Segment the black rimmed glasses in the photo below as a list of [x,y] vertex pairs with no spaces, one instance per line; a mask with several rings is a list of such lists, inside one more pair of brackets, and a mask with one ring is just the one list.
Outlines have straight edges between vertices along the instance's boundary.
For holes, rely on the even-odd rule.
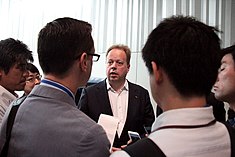
[[90,54],[88,53],[86,54],[92,56],[92,60],[93,62],[97,62],[99,60],[100,56],[99,54]]
[[[92,60],[93,62],[97,62],[99,60],[100,56],[99,54],[94,54],[86,53],[87,55],[92,56]],[[75,56],[75,60],[79,58],[81,55],[81,54],[76,57]]]

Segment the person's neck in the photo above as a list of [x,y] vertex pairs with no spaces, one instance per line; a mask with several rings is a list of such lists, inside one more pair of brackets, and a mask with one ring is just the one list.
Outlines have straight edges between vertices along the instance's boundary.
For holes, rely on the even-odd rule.
[[206,104],[206,96],[195,96],[197,95],[189,96],[185,96],[179,93],[179,92],[172,84],[169,80],[167,76],[163,76],[163,81],[157,84],[157,88],[158,92],[155,93],[159,94],[155,96],[158,100],[158,102],[160,105],[163,111],[171,110],[176,109],[185,108],[189,108],[204,107]]
[[125,83],[125,81],[109,81],[110,86],[117,92],[119,92],[123,87]]
[[206,104],[206,100],[205,96],[201,96],[200,98],[200,96],[184,97],[171,96],[170,98],[169,96],[167,100],[166,98],[164,102],[161,102],[161,104],[163,111],[171,110],[175,109],[186,108],[193,108],[204,107]]

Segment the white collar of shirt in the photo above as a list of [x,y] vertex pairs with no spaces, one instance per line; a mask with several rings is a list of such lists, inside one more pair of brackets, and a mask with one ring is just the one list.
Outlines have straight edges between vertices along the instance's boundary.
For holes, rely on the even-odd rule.
[[[207,156],[229,156],[231,146],[229,141],[229,135],[224,125],[217,122],[211,125],[206,125],[206,127],[201,127],[193,129],[164,129],[164,128],[151,133],[148,137],[154,141],[164,153],[167,156],[188,156],[192,157]],[[152,130],[155,130],[160,127],[167,126],[196,126],[208,124],[215,119],[213,112],[212,106],[209,107],[187,108],[171,110],[165,112],[160,115],[155,121],[152,127]],[[178,151],[184,149],[186,151]]]
[[0,126],[1,128],[2,119],[4,115],[7,110],[7,109],[13,100],[14,101],[17,97],[11,93],[3,87],[0,85]]
[[[112,92],[116,92],[111,86],[108,81],[108,79],[106,79],[106,84],[108,92],[110,89]],[[121,91],[125,90],[129,91],[129,87],[128,82],[126,79],[123,87]]]
[[12,101],[14,101],[17,97],[7,90],[7,89],[0,85],[0,128],[1,126],[3,117],[8,108]]
[[6,89],[2,86],[0,84],[0,97],[3,98],[8,102],[9,102],[9,104],[18,97],[16,97],[16,96],[11,93]]
[[152,130],[154,130],[158,128],[163,126],[174,125],[199,125],[206,124],[211,121],[215,119],[212,113],[213,113],[213,111],[212,106],[209,107],[190,108],[188,108],[176,109],[167,111],[162,113],[161,115],[157,117],[153,125]]

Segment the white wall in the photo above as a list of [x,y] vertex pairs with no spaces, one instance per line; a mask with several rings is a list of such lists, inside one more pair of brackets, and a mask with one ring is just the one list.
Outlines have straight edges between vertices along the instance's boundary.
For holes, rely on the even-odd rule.
[[202,21],[210,25],[218,27],[223,33],[219,35],[222,41],[221,47],[228,46],[235,42],[235,29],[234,25],[235,17],[235,2],[231,0],[138,0],[140,1],[132,0],[62,0],[0,0],[0,39],[3,39],[11,37],[21,40],[28,45],[30,49],[34,51],[35,65],[39,66],[37,58],[37,36],[40,29],[55,18],[68,16],[82,20],[87,21],[93,25],[93,34],[95,45],[96,53],[102,54],[100,60],[96,63],[94,63],[92,74],[93,77],[105,77],[105,53],[109,46],[113,44],[126,44],[132,49],[131,68],[127,78],[132,82],[139,84],[146,88],[150,91],[148,73],[141,57],[141,50],[146,40],[148,35],[157,25],[161,20],[161,19],[172,15],[179,14],[195,16]]

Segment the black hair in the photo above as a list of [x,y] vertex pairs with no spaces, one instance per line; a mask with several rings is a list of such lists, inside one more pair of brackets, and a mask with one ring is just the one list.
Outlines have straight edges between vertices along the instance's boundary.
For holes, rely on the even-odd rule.
[[40,74],[38,68],[34,65],[32,63],[28,63],[26,69],[30,71],[32,73],[36,73]]
[[199,21],[193,17],[185,16],[177,15],[179,16],[173,16],[169,18],[164,19],[151,33],[148,38],[147,42],[142,50],[142,56],[151,75],[152,69],[151,62],[154,61],[158,66],[164,70],[172,84],[173,84],[180,94],[187,96],[200,95],[200,96],[207,95],[210,93],[212,87],[216,80],[217,74],[218,69],[220,65],[220,60],[219,56],[220,50],[220,40],[216,33],[218,30]]
[[32,62],[34,60],[32,55],[32,51],[29,50],[27,45],[22,42],[23,41],[16,40],[12,38],[7,38],[9,39],[1,40],[0,43],[0,69],[5,70],[3,71],[7,74],[12,66],[18,63],[22,63],[30,61]]
[[90,53],[94,50],[94,43],[91,35],[92,27],[89,23],[75,19],[67,17],[63,18],[59,18],[49,23],[39,32],[38,43],[38,50],[39,62],[42,69],[45,74],[52,73],[57,75],[61,75],[65,74],[72,65],[76,59],[80,57],[83,52]]

